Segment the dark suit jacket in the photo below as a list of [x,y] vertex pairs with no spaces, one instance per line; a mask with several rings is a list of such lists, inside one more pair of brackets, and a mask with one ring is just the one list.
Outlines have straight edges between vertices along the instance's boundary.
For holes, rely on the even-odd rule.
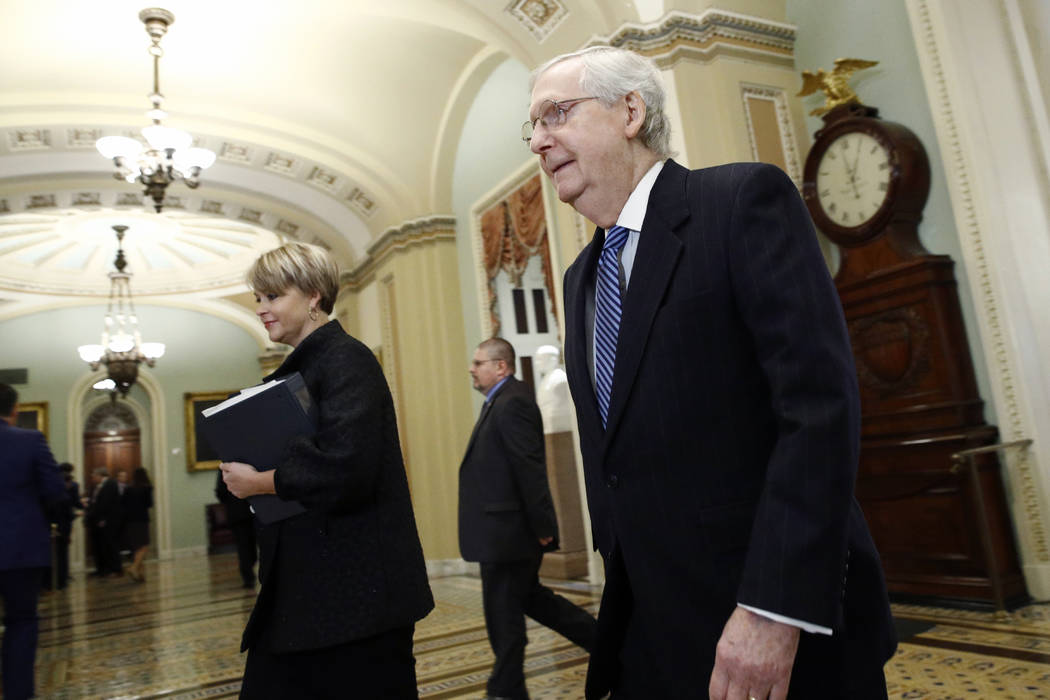
[[90,525],[97,526],[104,521],[106,530],[116,531],[121,527],[123,519],[123,512],[122,499],[117,481],[112,477],[106,477],[101,486],[97,485],[87,510],[86,519]]
[[49,508],[49,518],[51,522],[57,524],[60,535],[68,541],[71,534],[72,524],[76,516],[75,511],[81,507],[79,501],[80,497],[79,484],[75,481],[64,482],[65,493],[62,499]]
[[434,608],[404,469],[392,399],[381,368],[370,349],[349,335],[333,320],[307,336],[267,380],[299,371],[318,409],[318,429],[313,435],[292,438],[274,474],[277,496],[302,503],[308,512],[258,528],[261,591],[242,638],[242,651],[252,646],[263,636],[273,653],[325,648],[412,625]]
[[[820,252],[810,218],[790,180],[775,166],[736,164],[690,172],[668,160],[652,189],[623,309],[607,429],[603,431],[588,367],[595,265],[605,237],[601,229],[565,274],[567,373],[577,412],[594,541],[607,561],[607,584],[599,621],[600,647],[591,658],[598,685],[615,669],[618,638],[632,609],[666,683],[687,698],[706,688],[720,631],[738,602],[834,629],[834,643],[847,645],[846,656],[879,668],[895,647],[880,563],[853,493],[859,445],[859,404],[855,370],[840,303]],[[803,634],[796,670],[803,661],[815,635]]]
[[66,494],[62,476],[42,433],[12,426],[0,419],[0,570],[50,566],[49,525],[46,509],[62,500]]
[[153,493],[153,487],[149,485],[142,486],[128,485],[125,489],[122,499],[122,507],[123,519],[124,523],[139,522],[149,522],[149,509],[154,506]]
[[556,540],[546,547],[553,550],[557,545],[557,522],[547,477],[542,420],[539,409],[529,387],[511,376],[484,407],[470,439],[460,468],[459,481],[459,537],[461,553],[465,560],[487,562],[514,561],[536,556],[540,549],[539,538],[552,537]]

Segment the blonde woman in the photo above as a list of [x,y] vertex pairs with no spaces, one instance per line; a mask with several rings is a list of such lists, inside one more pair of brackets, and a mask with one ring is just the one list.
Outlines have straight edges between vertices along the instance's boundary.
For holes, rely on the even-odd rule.
[[[257,313],[272,341],[292,345],[294,350],[267,380],[299,371],[320,411],[316,434],[292,438],[280,463],[272,465],[221,464],[227,486],[237,498],[269,493],[304,504],[307,512],[259,528],[261,590],[241,642],[248,653],[241,698],[346,698],[350,688],[356,697],[395,700],[418,697],[412,648],[413,625],[433,608],[401,454],[392,399],[380,366],[370,350],[331,319],[339,284],[337,267],[323,249],[293,242],[262,255],[248,272],[248,283],[256,295]],[[260,472],[252,467],[274,467]]]

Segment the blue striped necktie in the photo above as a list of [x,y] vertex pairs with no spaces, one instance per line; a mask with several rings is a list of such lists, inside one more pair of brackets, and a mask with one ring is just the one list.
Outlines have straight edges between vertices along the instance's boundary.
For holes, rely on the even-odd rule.
[[595,350],[595,379],[596,395],[603,426],[607,424],[622,309],[619,272],[619,253],[627,239],[629,230],[621,226],[615,226],[608,230],[598,264],[595,299],[594,338]]

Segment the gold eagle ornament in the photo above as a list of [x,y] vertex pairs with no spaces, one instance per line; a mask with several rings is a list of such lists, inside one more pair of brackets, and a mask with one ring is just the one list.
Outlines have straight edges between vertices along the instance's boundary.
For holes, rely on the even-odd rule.
[[839,106],[846,104],[859,103],[859,99],[848,84],[851,76],[854,72],[877,65],[878,61],[850,58],[839,58],[834,62],[835,67],[828,74],[821,68],[815,73],[808,71],[802,71],[803,84],[798,96],[804,96],[812,94],[820,90],[826,95],[826,101],[824,105],[811,111],[809,115],[820,116]]

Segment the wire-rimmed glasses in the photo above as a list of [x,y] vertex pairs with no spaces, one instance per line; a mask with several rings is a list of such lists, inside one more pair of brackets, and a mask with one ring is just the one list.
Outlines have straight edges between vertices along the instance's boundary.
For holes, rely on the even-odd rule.
[[539,114],[535,119],[526,121],[522,124],[521,133],[522,140],[526,143],[530,143],[537,123],[542,124],[547,130],[556,130],[565,124],[569,112],[575,104],[586,100],[599,99],[595,96],[588,96],[561,100],[546,100],[541,103]]

